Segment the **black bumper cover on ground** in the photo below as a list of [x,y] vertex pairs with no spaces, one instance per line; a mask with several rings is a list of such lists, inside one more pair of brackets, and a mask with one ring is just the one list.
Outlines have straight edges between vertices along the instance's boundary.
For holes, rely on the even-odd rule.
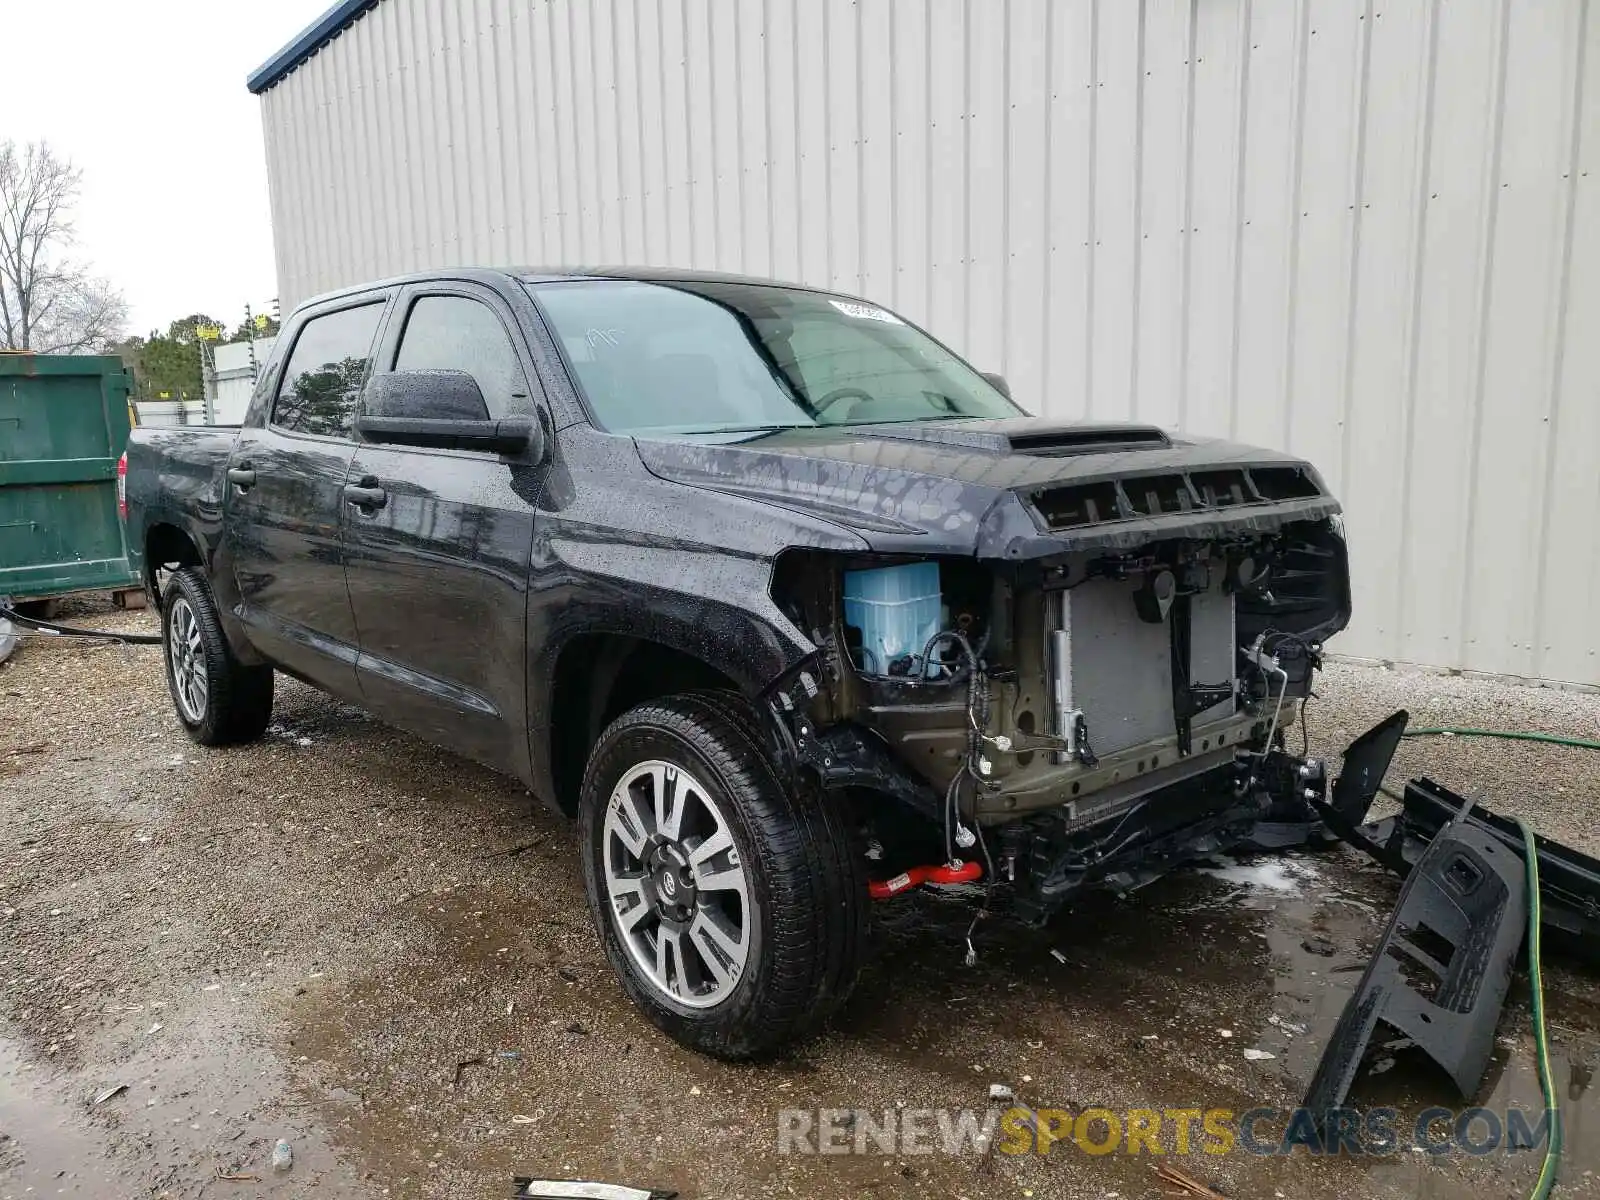
[[1357,989],[1345,1007],[1307,1093],[1304,1106],[1317,1114],[1341,1107],[1376,1025],[1381,1022],[1407,1036],[1448,1072],[1465,1098],[1475,1091],[1493,1049],[1496,1028],[1526,924],[1525,870],[1521,857],[1468,816],[1465,803],[1453,820],[1436,833],[1410,872],[1390,922]]
[[[1499,1015],[1528,925],[1527,867],[1523,837],[1518,825],[1423,777],[1407,785],[1400,814],[1372,824],[1363,822],[1406,726],[1402,711],[1351,743],[1331,803],[1309,802],[1328,829],[1406,879],[1396,909],[1358,987],[1346,1005],[1306,1094],[1305,1107],[1325,1116],[1343,1104],[1375,1027],[1381,1022],[1408,1036],[1450,1074],[1464,1098],[1475,1093],[1492,1052]],[[1600,964],[1600,861],[1546,838],[1536,838],[1542,931],[1552,947]]]
[[[1536,836],[1543,930],[1547,948],[1600,966],[1600,861],[1553,840]],[[1359,830],[1380,861],[1403,874],[1412,869],[1463,802],[1462,798],[1426,777],[1407,784],[1402,813]],[[1495,838],[1506,850],[1520,859],[1523,854],[1523,837],[1515,822],[1478,805],[1467,818],[1470,824]]]

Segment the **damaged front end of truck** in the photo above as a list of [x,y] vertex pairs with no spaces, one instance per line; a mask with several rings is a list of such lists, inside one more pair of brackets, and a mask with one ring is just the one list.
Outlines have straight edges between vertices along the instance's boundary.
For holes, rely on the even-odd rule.
[[[1023,422],[968,438],[930,426],[941,453],[954,443],[971,459],[994,456],[981,481],[1006,480],[983,512],[973,513],[970,553],[906,554],[915,538],[890,536],[884,553],[790,549],[774,565],[773,599],[818,650],[775,682],[764,697],[783,756],[852,812],[880,899],[924,882],[985,882],[1006,890],[1016,916],[1040,923],[1083,888],[1132,891],[1189,860],[1245,842],[1305,837],[1304,824],[1327,791],[1323,765],[1285,749],[1322,661],[1323,646],[1350,618],[1348,562],[1337,503],[1308,463],[1222,442],[1176,442],[1149,426],[1045,427]],[[917,501],[928,526],[972,499],[959,493]],[[875,506],[859,492],[852,503],[882,523],[905,519],[906,505],[891,498]],[[814,485],[795,506],[830,502]]]

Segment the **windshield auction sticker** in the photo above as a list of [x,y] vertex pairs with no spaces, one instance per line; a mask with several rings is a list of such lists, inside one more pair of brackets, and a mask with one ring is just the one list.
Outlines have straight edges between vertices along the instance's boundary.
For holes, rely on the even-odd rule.
[[860,303],[831,299],[830,302],[835,309],[847,316],[858,319],[872,320],[895,325],[904,324],[901,320],[893,314],[876,306]]

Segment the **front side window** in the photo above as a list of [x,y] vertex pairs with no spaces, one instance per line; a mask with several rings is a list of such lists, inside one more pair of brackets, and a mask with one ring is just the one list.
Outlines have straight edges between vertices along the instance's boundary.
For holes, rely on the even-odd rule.
[[415,301],[408,315],[393,370],[455,370],[470,373],[479,385],[491,419],[498,419],[511,413],[531,411],[522,369],[505,328],[492,309],[477,300],[459,296],[424,296]]
[[341,437],[350,437],[353,413],[371,361],[372,346],[385,304],[380,301],[311,318],[300,331],[289,358],[273,409],[272,424],[290,432]]
[[885,310],[863,302],[799,289],[731,282],[681,281],[661,282],[584,280],[539,283],[529,287],[554,333],[597,422],[613,432],[679,434],[911,421],[961,417],[1010,417],[1021,411],[977,372],[926,334]]

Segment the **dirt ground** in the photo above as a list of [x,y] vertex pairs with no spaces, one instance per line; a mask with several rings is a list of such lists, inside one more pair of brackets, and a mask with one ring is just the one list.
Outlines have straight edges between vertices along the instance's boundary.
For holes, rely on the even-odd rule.
[[[612,982],[584,908],[573,833],[512,782],[403,735],[281,677],[273,730],[259,745],[219,752],[194,746],[172,716],[157,651],[29,638],[0,672],[0,1196],[506,1197],[516,1175],[584,1178],[679,1190],[684,1197],[1170,1196],[1149,1154],[1092,1156],[1065,1142],[1048,1154],[779,1155],[780,1109],[987,1109],[989,1084],[1005,1083],[1033,1107],[1290,1109],[1302,1096],[1327,1035],[1392,910],[1396,883],[1350,850],[1223,861],[1167,879],[1125,900],[1086,903],[1037,933],[987,921],[977,932],[978,965],[962,965],[968,908],[949,900],[919,898],[886,908],[882,953],[832,1030],[773,1064],[731,1067],[684,1052],[639,1019]],[[1521,1197],[1538,1173],[1536,1154],[1400,1154],[1370,1160],[1170,1153],[1162,1159],[1231,1197]],[[1600,697],[1336,664],[1309,710],[1312,749],[1330,755],[1394,707],[1410,707],[1415,725],[1462,724],[1600,736]],[[1390,783],[1424,772],[1589,853],[1600,853],[1600,773],[1595,755],[1553,747],[1430,737],[1405,743]],[[1600,1195],[1600,1137],[1588,1078],[1600,1050],[1600,978],[1551,961],[1546,994],[1568,1145],[1561,1195]],[[1478,1104],[1540,1108],[1523,975],[1517,974]],[[1434,1104],[1461,1107],[1442,1074],[1403,1052],[1373,1061],[1353,1100],[1415,1112]],[[121,629],[154,629],[149,614],[117,612],[81,601],[68,618]],[[280,1136],[293,1145],[293,1170],[274,1175],[268,1159]]]

